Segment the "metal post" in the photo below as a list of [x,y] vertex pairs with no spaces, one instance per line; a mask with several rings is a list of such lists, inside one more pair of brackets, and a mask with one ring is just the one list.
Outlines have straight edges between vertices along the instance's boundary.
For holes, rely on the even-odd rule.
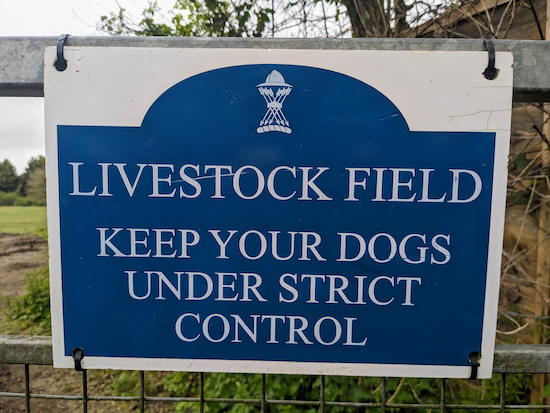
[[30,413],[30,379],[29,368],[29,364],[25,364],[24,369],[25,367],[25,411],[26,413]]
[[446,411],[446,406],[445,401],[446,397],[446,383],[445,378],[442,378],[441,381],[441,392],[440,407],[441,413],[445,413]]
[[326,376],[322,375],[319,377],[321,378],[320,389],[320,413],[324,413],[325,411],[325,377]]
[[83,413],[87,413],[88,409],[88,400],[87,381],[87,370],[83,370],[82,373],[83,373],[82,377],[83,383]]
[[261,413],[265,413],[266,411],[266,401],[265,396],[266,380],[266,376],[267,375],[263,374],[261,376]]
[[506,373],[502,373],[501,375],[500,392],[500,412],[503,413],[505,412],[505,387]]
[[199,411],[200,413],[204,413],[204,373],[201,372],[200,375],[200,380],[199,399]]
[[384,376],[382,379],[382,385],[381,392],[382,390],[381,407],[381,411],[382,413],[386,413],[386,379]]
[[141,413],[145,413],[145,375],[144,371],[140,371],[140,411]]

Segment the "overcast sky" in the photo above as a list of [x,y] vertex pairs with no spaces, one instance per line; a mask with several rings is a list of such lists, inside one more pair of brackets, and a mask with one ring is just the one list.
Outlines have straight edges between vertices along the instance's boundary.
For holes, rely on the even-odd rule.
[[[96,24],[102,15],[118,10],[117,2],[113,0],[0,0],[0,36],[58,36],[63,33],[68,33],[75,36],[105,35],[96,29]],[[45,154],[43,103],[43,98],[10,98],[0,97],[0,162],[7,158],[15,165],[19,173],[23,172],[29,158]],[[119,4],[130,14],[138,18],[141,12],[148,4],[148,0],[117,0]],[[158,4],[166,16],[176,0],[158,0]]]

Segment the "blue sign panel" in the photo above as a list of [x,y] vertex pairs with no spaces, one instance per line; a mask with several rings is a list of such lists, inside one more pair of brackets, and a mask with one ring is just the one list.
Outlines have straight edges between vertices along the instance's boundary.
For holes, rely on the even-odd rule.
[[357,79],[331,71],[305,66],[260,64],[221,68],[193,76],[168,89],[153,103],[139,127],[81,126],[62,125],[57,127],[64,348],[66,357],[78,346],[90,357],[386,364],[441,366],[468,366],[469,353],[480,352],[486,288],[495,148],[495,133],[411,131],[398,108],[382,93]]

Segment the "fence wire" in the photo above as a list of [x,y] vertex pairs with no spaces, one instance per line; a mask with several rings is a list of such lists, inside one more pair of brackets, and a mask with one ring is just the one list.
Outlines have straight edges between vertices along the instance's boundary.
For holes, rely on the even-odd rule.
[[24,381],[25,389],[24,393],[0,391],[0,398],[17,398],[24,399],[26,413],[31,411],[31,399],[43,399],[77,401],[82,401],[82,411],[86,413],[91,403],[108,402],[137,402],[137,409],[142,413],[153,404],[162,402],[177,403],[183,402],[196,403],[199,412],[203,413],[207,404],[218,403],[233,405],[238,404],[253,405],[261,412],[268,412],[271,406],[297,406],[313,408],[323,413],[334,408],[353,408],[357,411],[380,412],[425,410],[430,411],[450,412],[454,410],[487,411],[495,411],[504,412],[514,410],[539,411],[550,409],[550,405],[538,405],[512,404],[513,400],[507,400],[506,389],[506,377],[510,374],[550,373],[550,346],[538,345],[500,345],[496,348],[493,372],[500,375],[499,404],[459,404],[447,402],[447,393],[448,379],[439,379],[440,395],[438,404],[412,403],[393,403],[388,391],[386,378],[381,378],[381,397],[380,402],[326,401],[326,389],[325,376],[319,376],[319,398],[315,400],[296,400],[272,399],[265,397],[269,387],[266,383],[267,375],[261,374],[260,398],[218,398],[205,396],[205,373],[199,373],[198,394],[182,395],[182,397],[155,397],[146,395],[145,386],[147,372],[139,371],[139,396],[106,396],[90,394],[88,390],[89,379],[87,370],[81,372],[81,395],[39,394],[31,393],[31,379],[29,371],[30,365],[52,365],[50,337],[28,337],[0,336],[0,364],[20,364],[24,371]]
[[305,406],[317,408],[319,412],[324,413],[332,407],[347,407],[366,410],[377,409],[383,413],[394,411],[398,409],[421,410],[422,409],[439,411],[445,413],[455,409],[479,411],[489,410],[503,412],[510,410],[540,410],[550,409],[550,405],[528,405],[506,404],[506,393],[505,389],[506,373],[500,373],[500,399],[498,405],[465,404],[454,404],[446,403],[446,379],[440,379],[440,404],[432,404],[388,403],[388,393],[386,387],[387,378],[382,378],[381,402],[362,402],[330,401],[325,400],[325,376],[320,376],[320,400],[283,400],[266,398],[266,375],[262,374],[260,399],[222,398],[211,398],[205,397],[204,386],[204,373],[200,373],[199,394],[194,396],[186,397],[153,397],[145,395],[145,371],[140,371],[140,385],[139,396],[97,396],[88,394],[88,379],[86,369],[82,373],[82,395],[67,395],[35,394],[30,392],[30,382],[29,365],[25,363],[25,393],[0,392],[0,397],[25,398],[25,409],[27,413],[31,412],[30,399],[44,399],[59,400],[82,401],[82,412],[87,413],[90,402],[114,401],[119,402],[137,402],[140,413],[145,413],[146,406],[150,403],[161,402],[170,402],[174,403],[185,402],[198,403],[199,413],[204,413],[206,404],[213,403],[257,405],[261,413],[268,412],[270,405]]

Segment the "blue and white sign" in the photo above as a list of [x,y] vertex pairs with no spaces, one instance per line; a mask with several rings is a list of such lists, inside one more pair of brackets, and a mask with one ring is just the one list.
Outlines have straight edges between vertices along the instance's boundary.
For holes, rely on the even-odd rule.
[[100,368],[399,376],[468,377],[470,353],[481,352],[480,378],[491,375],[497,306],[511,100],[511,55],[497,54],[500,76],[492,82],[483,77],[485,53],[446,53],[342,51],[67,48],[68,70],[58,73],[51,65],[53,50],[46,53],[46,94],[49,226],[51,250],[51,279],[55,365],[70,368],[73,348],[84,349],[83,368]]

